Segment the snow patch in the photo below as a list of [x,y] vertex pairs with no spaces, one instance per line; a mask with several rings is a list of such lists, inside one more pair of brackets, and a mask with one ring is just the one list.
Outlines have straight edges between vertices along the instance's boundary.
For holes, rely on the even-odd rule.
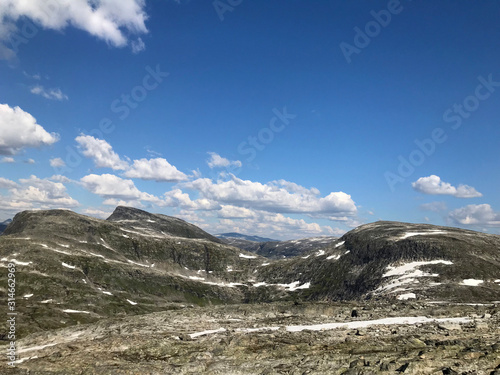
[[16,264],[17,265],[28,265],[32,263],[31,261],[29,262],[25,262],[19,261],[13,258],[14,259],[9,260],[6,258],[2,258],[1,261],[5,261]]
[[330,323],[311,325],[287,326],[286,330],[290,332],[299,332],[305,330],[319,331],[320,330],[327,330],[339,328],[355,329],[360,328],[365,328],[374,325],[390,325],[401,324],[411,325],[424,323],[437,322],[469,323],[471,319],[465,317],[455,318],[444,318],[438,319],[432,318],[428,318],[424,316],[420,316],[418,317],[394,317],[368,321],[356,321],[344,323]]
[[240,258],[251,259],[255,259],[258,257],[256,256],[252,256],[240,253],[239,256]]
[[339,254],[335,255],[332,255],[327,257],[326,259],[329,260],[336,260],[340,259],[341,255]]
[[296,281],[289,284],[277,284],[277,285],[286,289],[290,291],[294,291],[300,289],[306,289],[310,287],[310,282],[308,282],[304,284],[299,286],[300,282],[298,281]]
[[322,250],[317,251],[315,255],[317,257],[321,256],[325,254],[325,251],[321,249]]
[[128,302],[132,305],[137,305],[137,303],[128,299],[126,299],[127,301]]
[[407,293],[405,294],[400,295],[396,298],[399,300],[403,300],[414,299],[416,298],[416,294],[414,293]]
[[432,230],[431,231],[419,232],[407,232],[400,237],[399,236],[399,240],[405,239],[413,236],[422,235],[428,235],[443,234],[447,233],[446,231]]
[[422,271],[415,269],[421,266],[435,264],[441,264],[450,265],[454,262],[443,260],[433,260],[431,261],[419,261],[407,263],[399,266],[394,266],[390,265],[387,267],[388,271],[384,273],[383,277],[396,276],[404,275],[402,278],[407,277],[437,276],[437,274],[427,274]]
[[344,241],[342,241],[338,243],[333,247],[337,248],[341,246],[346,242]]
[[224,328],[221,328],[213,330],[209,330],[193,333],[188,335],[192,338],[216,333],[220,332],[224,332],[227,330]]
[[483,283],[484,282],[483,280],[473,279],[465,279],[459,284],[462,285],[473,286],[477,286]]
[[205,280],[205,278],[194,276],[190,276],[187,278],[194,280]]
[[90,312],[84,311],[74,310],[70,309],[67,309],[63,310],[63,312],[70,313],[79,313],[90,314]]
[[27,294],[22,297],[24,298],[29,298],[33,296],[33,294]]
[[67,268],[74,269],[77,267],[75,266],[73,266],[68,264],[64,262],[62,262],[62,266]]

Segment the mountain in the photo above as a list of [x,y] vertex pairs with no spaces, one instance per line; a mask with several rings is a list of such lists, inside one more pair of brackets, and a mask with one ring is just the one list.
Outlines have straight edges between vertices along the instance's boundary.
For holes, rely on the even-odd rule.
[[[256,236],[248,236],[235,233],[228,233],[221,235],[216,235],[228,244],[270,259],[278,259],[302,255],[312,251],[320,249],[335,241],[339,237],[330,237],[326,236],[320,237],[313,237],[295,240],[280,241],[268,239]],[[260,240],[250,240],[250,238]]]
[[[237,248],[222,244],[219,240],[191,224],[178,219],[162,215],[151,214],[132,208],[118,207],[107,221],[78,214],[68,210],[26,211],[17,214],[0,239],[1,266],[5,267],[10,263],[16,264],[16,294],[24,299],[19,308],[24,317],[17,327],[19,333],[35,330],[61,327],[74,324],[91,322],[107,317],[174,309],[187,304],[212,304],[241,302],[249,299],[238,283],[252,279],[254,270],[266,259]],[[3,273],[0,278],[5,284],[7,273]]]
[[223,239],[239,239],[252,242],[263,242],[278,241],[274,239],[273,239],[256,236],[246,235],[239,233],[233,232],[229,232],[231,233],[227,233],[217,234],[216,237]]
[[[246,304],[281,301],[426,301],[434,303],[487,303],[500,300],[500,236],[453,228],[394,222],[377,222],[358,227],[338,239],[324,237],[280,242],[266,242],[259,252],[280,259],[270,259],[224,243],[197,227],[179,219],[126,207],[118,207],[107,220],[92,218],[66,210],[26,211],[17,214],[0,239],[0,267],[16,264],[16,294],[22,301],[18,305],[23,318],[17,326],[19,335],[83,323],[90,323],[113,316],[117,317],[180,309],[190,305]],[[293,250],[301,255],[281,257]],[[0,277],[0,283],[8,283],[4,272]]]
[[10,223],[12,222],[12,219],[9,219],[5,220],[6,221],[0,223],[0,234],[2,234]]
[[414,224],[382,221],[363,225],[349,232],[323,250],[305,256],[276,261],[259,271],[259,280],[269,283],[290,283],[307,284],[311,287],[304,290],[303,298],[317,300],[378,299],[385,298],[402,300],[407,299],[420,299],[464,303],[496,301],[500,300],[500,236],[460,229],[423,224]]
[[175,236],[196,239],[204,239],[218,243],[222,243],[222,241],[206,232],[200,228],[181,219],[160,214],[154,214],[135,208],[130,207],[118,206],[110,216],[105,220],[120,223],[121,227],[126,227],[133,231],[147,235],[149,234],[162,236],[166,233],[171,236]]
[[[486,369],[488,374],[497,373],[500,348],[500,236],[454,228],[395,222],[378,222],[360,226],[337,239],[321,238],[278,242],[275,247],[300,244],[305,250],[298,256],[273,260],[226,244],[193,225],[178,219],[126,207],[118,207],[108,220],[96,219],[65,210],[25,211],[17,214],[0,239],[0,267],[15,267],[16,311],[22,319],[16,319],[16,335],[19,357],[14,374],[77,373],[236,373],[312,373],[361,374],[395,372],[413,374],[431,373],[436,374],[473,373],[475,369]],[[0,348],[7,350],[7,331],[0,333]],[[7,271],[0,274],[0,284],[7,285]],[[1,362],[0,372],[7,373],[6,362]],[[0,313],[8,316],[5,304]],[[4,287],[0,295],[8,299]]]

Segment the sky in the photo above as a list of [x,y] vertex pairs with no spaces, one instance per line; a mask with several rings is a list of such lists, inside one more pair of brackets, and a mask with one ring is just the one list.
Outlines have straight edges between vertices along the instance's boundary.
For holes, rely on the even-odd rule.
[[0,221],[24,210],[62,208],[101,218],[107,218],[118,204],[182,218],[212,233],[234,232],[283,239],[329,235],[338,236],[364,223],[386,220],[453,226],[500,234],[499,160],[500,118],[500,3],[490,0],[475,2],[391,0],[387,1],[253,0],[91,0],[0,0]]

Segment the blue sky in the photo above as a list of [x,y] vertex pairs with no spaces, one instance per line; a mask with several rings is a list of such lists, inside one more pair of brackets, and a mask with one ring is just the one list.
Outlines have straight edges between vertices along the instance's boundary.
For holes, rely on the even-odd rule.
[[105,219],[119,203],[179,217],[214,233],[235,231],[282,239],[324,235],[338,235],[358,225],[378,220],[392,220],[457,226],[499,234],[500,222],[499,176],[500,68],[499,2],[365,1],[355,2],[288,0],[152,1],[130,0],[74,1],[63,7],[63,0],[34,0],[22,8],[15,0],[1,0],[0,13],[0,221],[26,209],[66,208]]

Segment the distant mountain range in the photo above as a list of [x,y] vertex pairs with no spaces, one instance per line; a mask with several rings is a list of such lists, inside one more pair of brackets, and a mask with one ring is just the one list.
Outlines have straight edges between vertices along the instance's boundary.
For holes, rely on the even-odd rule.
[[0,234],[2,234],[10,223],[12,222],[12,219],[9,219],[5,220],[6,221],[0,223]]
[[239,239],[252,242],[263,242],[278,241],[278,240],[267,238],[257,236],[247,235],[239,233],[233,232],[229,232],[231,233],[225,233],[214,235],[218,238],[225,239]]
[[[500,300],[500,236],[453,228],[395,222],[379,222],[363,225],[338,238],[322,237],[301,240],[258,242],[232,236],[217,238],[197,227],[180,219],[127,207],[119,206],[107,220],[95,219],[66,210],[26,211],[17,214],[0,238],[0,265],[16,264],[16,294],[23,300],[18,305],[23,318],[17,327],[19,334],[96,321],[105,317],[130,315],[174,309],[191,304],[197,305],[302,300],[320,301],[377,299],[388,300],[418,300],[461,303],[482,303]],[[236,247],[229,242],[236,239],[256,248]],[[6,273],[2,273],[0,283],[6,284]]]
[[262,256],[272,259],[278,259],[297,256],[303,254],[325,247],[339,238],[337,237],[327,237],[329,236],[305,238],[304,239],[280,241],[255,236],[248,236],[237,233],[228,233],[221,235],[216,235],[225,243]]

